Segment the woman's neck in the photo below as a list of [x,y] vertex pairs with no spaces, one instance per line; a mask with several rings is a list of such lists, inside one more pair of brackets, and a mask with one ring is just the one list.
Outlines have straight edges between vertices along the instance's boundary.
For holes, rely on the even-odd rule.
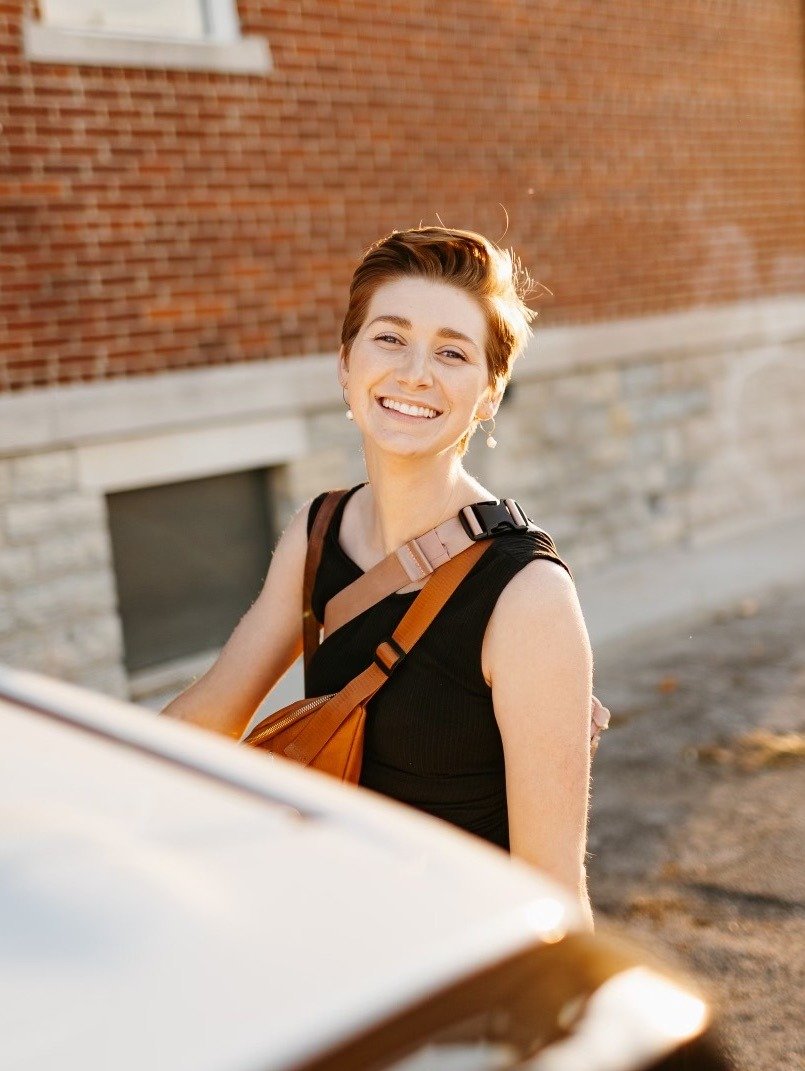
[[365,500],[367,533],[372,544],[384,554],[390,553],[412,538],[432,529],[448,518],[456,515],[462,506],[489,496],[488,492],[466,472],[459,458],[433,458],[412,460],[391,458],[373,459],[367,457],[366,464],[369,480]]

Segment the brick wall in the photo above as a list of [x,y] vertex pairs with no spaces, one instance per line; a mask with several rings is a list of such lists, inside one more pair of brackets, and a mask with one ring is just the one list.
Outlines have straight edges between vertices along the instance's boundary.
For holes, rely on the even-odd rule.
[[0,390],[334,350],[350,274],[362,249],[381,233],[423,221],[475,228],[498,239],[509,217],[506,239],[555,297],[541,303],[543,324],[578,323],[798,292],[805,288],[805,148],[802,5],[795,0],[747,0],[741,4],[700,0],[648,6],[635,0],[564,0],[557,2],[345,3],[239,3],[242,31],[269,39],[275,70],[260,76],[28,63],[21,52],[22,0],[0,2]]

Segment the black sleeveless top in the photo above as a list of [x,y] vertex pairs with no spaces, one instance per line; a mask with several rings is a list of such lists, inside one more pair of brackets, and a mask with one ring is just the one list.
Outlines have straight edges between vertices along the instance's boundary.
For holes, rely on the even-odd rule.
[[[361,785],[452,823],[507,850],[509,843],[503,746],[492,703],[492,693],[482,674],[481,651],[486,627],[500,592],[521,568],[536,558],[547,558],[570,570],[557,554],[552,539],[544,532],[510,532],[489,540],[488,548],[403,662],[367,706]],[[376,646],[392,633],[419,592],[391,594],[328,636],[317,650],[309,667],[307,695],[316,696],[338,691],[371,663]],[[346,501],[363,483],[352,488],[338,505],[327,533],[312,598],[314,612],[321,622],[327,601],[363,573],[341,547],[338,536]],[[308,535],[325,494],[312,501],[308,521]]]

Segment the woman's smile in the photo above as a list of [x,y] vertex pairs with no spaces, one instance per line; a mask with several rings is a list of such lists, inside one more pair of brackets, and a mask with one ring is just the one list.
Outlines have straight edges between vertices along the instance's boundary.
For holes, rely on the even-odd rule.
[[382,396],[377,398],[378,403],[385,413],[392,418],[401,420],[407,423],[430,422],[442,415],[441,411],[436,408],[419,403],[409,402],[391,397]]

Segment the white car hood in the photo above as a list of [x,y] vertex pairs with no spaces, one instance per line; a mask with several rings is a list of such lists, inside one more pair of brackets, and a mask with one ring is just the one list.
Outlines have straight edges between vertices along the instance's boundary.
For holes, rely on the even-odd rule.
[[552,941],[579,924],[573,905],[554,885],[476,838],[374,795],[191,727],[79,689],[4,669],[1,673],[0,729],[0,1034],[6,1071],[160,1069],[199,1071],[284,1068],[330,1047],[438,987],[541,938]]

